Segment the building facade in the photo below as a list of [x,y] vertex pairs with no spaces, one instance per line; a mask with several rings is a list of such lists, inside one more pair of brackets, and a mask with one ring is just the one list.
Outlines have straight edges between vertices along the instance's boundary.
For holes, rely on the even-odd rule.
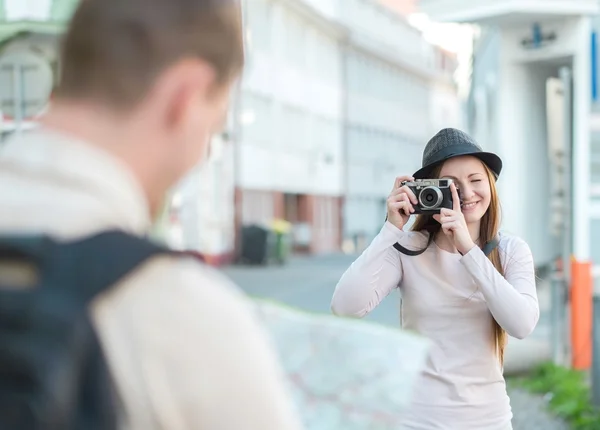
[[452,76],[456,63],[452,55],[426,42],[419,31],[409,25],[403,16],[374,2],[356,1],[349,3],[345,16],[346,24],[356,29],[347,41],[344,58],[346,104],[345,130],[346,178],[344,214],[345,250],[361,250],[379,232],[386,214],[386,200],[398,175],[409,175],[420,167],[422,150],[427,141],[442,127],[460,127],[461,108]]
[[270,226],[274,219],[284,219],[292,224],[292,239],[295,250],[318,253],[337,251],[340,240],[340,204],[343,191],[342,89],[341,33],[335,24],[303,2],[254,0],[245,3],[248,40],[249,63],[244,76],[239,120],[242,124],[238,157],[236,182],[242,225],[259,224]]
[[[240,230],[245,226],[256,224],[270,227],[275,219],[283,219],[291,223],[294,249],[300,252],[319,253],[339,252],[345,242],[356,251],[357,238],[367,240],[375,234],[385,216],[385,199],[397,175],[413,171],[419,167],[421,150],[428,138],[440,128],[456,124],[460,109],[451,77],[455,59],[426,42],[418,31],[408,25],[401,14],[412,11],[414,5],[408,1],[399,14],[374,0],[248,0],[243,3],[248,62],[239,90],[233,98],[228,129],[223,135],[214,138],[211,161],[193,171],[173,190],[155,229],[155,237],[177,248],[199,251],[215,264],[232,261],[239,247]],[[59,77],[58,40],[77,0],[31,0],[25,8],[21,0],[4,0],[0,35],[18,35],[2,52],[42,51],[55,79]],[[4,105],[18,92],[1,89]],[[5,133],[11,133],[16,126],[9,116],[4,123]],[[19,127],[35,126],[35,117],[31,122],[21,121]]]

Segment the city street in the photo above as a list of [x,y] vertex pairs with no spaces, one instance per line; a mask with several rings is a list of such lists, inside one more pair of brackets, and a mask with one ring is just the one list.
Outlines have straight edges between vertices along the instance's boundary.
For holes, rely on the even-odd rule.
[[[224,273],[232,279],[249,295],[278,301],[313,312],[329,313],[330,300],[338,279],[355,257],[340,254],[315,257],[296,257],[284,266],[255,267],[251,266],[230,266],[223,269]],[[509,389],[514,417],[513,422],[514,430],[567,430],[568,426],[545,413],[544,400],[519,390]],[[538,291],[542,313],[540,321],[534,333],[525,341],[511,340],[507,349],[506,368],[512,362],[516,368],[549,348],[547,344],[549,337],[547,292],[542,288]],[[399,292],[394,292],[378,307],[366,319],[376,322],[395,326],[399,325]]]

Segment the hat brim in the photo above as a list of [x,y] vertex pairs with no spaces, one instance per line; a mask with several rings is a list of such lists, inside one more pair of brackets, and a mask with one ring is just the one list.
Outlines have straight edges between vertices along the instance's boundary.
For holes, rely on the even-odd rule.
[[416,179],[430,179],[433,170],[438,166],[447,160],[456,157],[469,155],[477,158],[487,165],[494,174],[497,180],[502,170],[502,160],[496,154],[488,152],[463,152],[449,155],[440,160],[423,167],[415,172],[412,176]]

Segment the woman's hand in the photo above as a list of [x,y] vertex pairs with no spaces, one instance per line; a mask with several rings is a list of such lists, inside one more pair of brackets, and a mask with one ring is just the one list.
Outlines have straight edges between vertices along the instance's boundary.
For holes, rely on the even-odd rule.
[[401,176],[396,178],[392,191],[387,200],[387,220],[399,229],[401,230],[408,220],[410,216],[414,211],[413,204],[417,204],[418,202],[415,195],[407,186],[403,186],[402,182],[415,180],[414,178],[409,176]]
[[434,219],[440,223],[444,234],[448,237],[459,252],[463,255],[469,252],[475,245],[468,230],[468,228],[460,207],[460,201],[455,183],[451,183],[451,188],[453,204],[453,209],[442,208],[439,214],[433,215]]

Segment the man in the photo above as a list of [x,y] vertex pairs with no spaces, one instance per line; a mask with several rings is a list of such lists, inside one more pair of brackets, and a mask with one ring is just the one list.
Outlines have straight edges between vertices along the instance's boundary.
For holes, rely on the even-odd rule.
[[[0,152],[0,232],[43,232],[62,239],[75,239],[113,228],[144,236],[161,206],[166,192],[189,170],[207,157],[210,136],[219,130],[225,119],[230,89],[243,68],[243,48],[239,4],[231,0],[82,0],[73,18],[64,41],[61,63],[61,77],[50,109],[40,129],[12,139]],[[164,256],[152,259],[93,303],[92,314],[123,408],[120,427],[130,429],[296,430],[300,427],[283,382],[283,373],[244,296],[214,271],[191,259]]]

